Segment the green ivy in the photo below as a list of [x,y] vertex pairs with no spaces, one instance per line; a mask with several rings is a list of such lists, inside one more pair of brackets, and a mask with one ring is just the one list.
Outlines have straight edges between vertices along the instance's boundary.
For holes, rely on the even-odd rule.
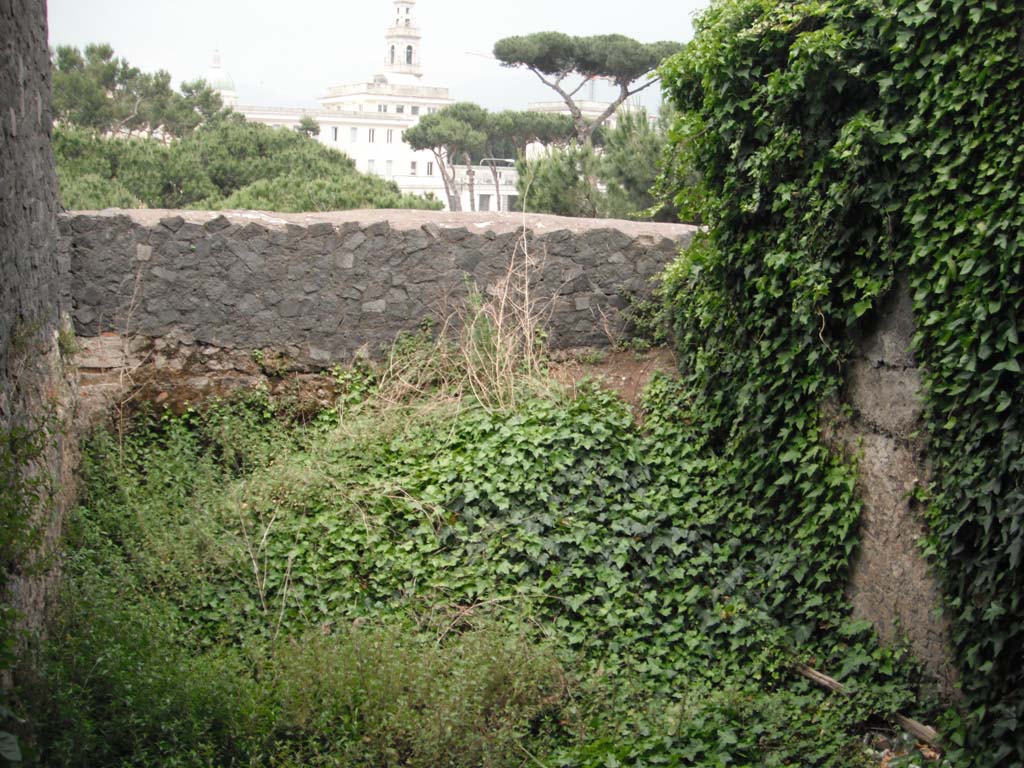
[[[678,165],[699,170],[702,189],[680,192],[679,206],[696,201],[709,228],[707,239],[668,276],[675,298],[679,345],[695,411],[708,421],[712,448],[731,464],[724,490],[735,505],[747,505],[767,532],[769,520],[787,534],[830,538],[853,522],[854,503],[820,441],[818,415],[823,401],[837,393],[851,333],[902,272],[910,277],[918,326],[915,348],[924,374],[930,459],[933,467],[929,552],[944,579],[969,720],[945,726],[955,758],[976,766],[1024,764],[1024,606],[1020,560],[1024,536],[1023,451],[1019,437],[1024,385],[1021,368],[1024,303],[1021,275],[1024,237],[1024,131],[1020,106],[1024,101],[1024,11],[1018,3],[953,0],[851,0],[789,3],[772,0],[722,0],[702,14],[691,46],[663,67],[666,86],[683,113],[677,127]],[[816,589],[804,590],[798,562],[780,562],[771,577],[794,580],[796,601],[772,607],[775,614],[798,619]],[[829,573],[809,574],[826,585]]]
[[[766,515],[730,496],[735,463],[717,453],[680,382],[658,377],[647,392],[642,429],[616,395],[583,383],[573,397],[525,393],[515,408],[497,409],[466,399],[456,408],[428,400],[426,410],[393,418],[373,400],[374,377],[362,368],[337,374],[343,410],[302,426],[282,424],[277,407],[262,392],[182,414],[142,414],[126,435],[97,434],[86,451],[83,504],[75,516],[65,606],[34,710],[57,765],[77,742],[98,761],[145,764],[148,743],[191,744],[191,751],[239,761],[259,750],[280,757],[283,743],[299,745],[308,762],[346,755],[369,738],[383,750],[421,749],[415,704],[382,735],[355,721],[310,716],[294,725],[278,696],[322,677],[316,658],[345,651],[328,639],[279,675],[281,649],[306,646],[310,633],[333,639],[356,627],[389,627],[420,645],[437,646],[437,670],[416,671],[423,688],[439,687],[451,708],[463,695],[445,672],[466,633],[489,627],[499,636],[524,637],[521,667],[501,674],[499,690],[520,690],[543,719],[522,732],[493,734],[508,745],[501,760],[520,764],[519,744],[550,766],[772,764],[800,761],[839,767],[866,765],[859,734],[875,716],[914,707],[913,670],[899,652],[878,646],[866,622],[850,622],[841,603],[842,567],[853,544],[853,506],[827,507],[811,520],[765,522]],[[816,664],[844,679],[852,696],[831,697],[791,671],[795,659]],[[148,714],[177,712],[179,699],[196,698],[195,708],[209,707],[219,689],[227,699],[204,721],[176,715],[159,724]],[[853,489],[850,472],[821,453],[831,493],[848,502]],[[319,698],[322,711],[348,711],[351,691],[324,682]],[[554,648],[564,666],[564,684],[528,671]],[[445,711],[466,738],[486,726]],[[815,530],[838,516],[845,521],[824,545]],[[391,691],[399,682],[370,676],[358,684]],[[83,724],[66,738],[53,730],[57,721]],[[399,674],[383,664],[380,675]]]

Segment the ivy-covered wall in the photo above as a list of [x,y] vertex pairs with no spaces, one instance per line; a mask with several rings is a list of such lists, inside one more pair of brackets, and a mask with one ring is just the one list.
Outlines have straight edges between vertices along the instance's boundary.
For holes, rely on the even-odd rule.
[[[720,0],[699,19],[695,41],[663,69],[666,85],[683,113],[677,128],[680,168],[693,167],[703,176],[703,189],[680,194],[680,204],[697,204],[710,234],[672,274],[681,353],[697,408],[708,420],[715,450],[734,466],[729,494],[812,538],[824,535],[822,509],[844,501],[828,487],[819,407],[839,391],[854,338],[902,271],[908,275],[916,323],[915,354],[921,369],[931,481],[907,492],[923,507],[928,529],[926,553],[940,577],[965,701],[941,726],[956,765],[1024,765],[1024,482],[1024,449],[1020,440],[1024,346],[1024,151],[1024,5],[1006,0],[840,0],[831,3],[764,0]],[[797,564],[784,564],[781,577],[807,581]],[[814,601],[814,589],[804,589],[797,599]]]

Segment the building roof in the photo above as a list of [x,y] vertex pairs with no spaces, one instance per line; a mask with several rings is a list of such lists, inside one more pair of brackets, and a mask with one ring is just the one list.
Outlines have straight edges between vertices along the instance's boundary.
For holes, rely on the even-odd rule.
[[213,56],[211,64],[206,74],[205,79],[212,88],[216,91],[235,91],[235,84],[229,73],[222,66],[219,50],[215,50]]

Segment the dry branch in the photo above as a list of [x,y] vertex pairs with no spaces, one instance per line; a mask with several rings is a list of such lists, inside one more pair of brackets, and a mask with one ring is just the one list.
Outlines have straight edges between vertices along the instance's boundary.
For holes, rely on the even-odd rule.
[[[940,736],[935,729],[896,712],[892,717],[901,727],[916,738],[933,746],[940,746]],[[827,675],[803,664],[794,664],[794,669],[801,675],[821,686],[838,693],[846,695],[849,691],[843,684]]]

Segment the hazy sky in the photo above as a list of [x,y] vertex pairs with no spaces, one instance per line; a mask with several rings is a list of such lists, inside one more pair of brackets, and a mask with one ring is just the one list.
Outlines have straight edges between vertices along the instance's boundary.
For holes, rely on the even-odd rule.
[[[385,46],[383,37],[393,9],[392,0],[178,0],[48,0],[50,45],[108,42],[133,65],[147,71],[168,69],[176,83],[204,76],[215,48],[220,49],[225,69],[232,75],[242,104],[313,106],[330,85],[363,81],[382,68]],[[626,2],[559,0],[418,0],[416,9],[423,37],[421,56],[426,84],[447,85],[455,99],[473,101],[492,109],[525,109],[527,102],[558,98],[527,71],[503,68],[488,57],[496,40],[506,36],[554,29],[576,35],[618,33],[643,41],[689,40],[692,34],[691,14],[707,5],[707,0],[633,0]],[[656,85],[645,103],[657,104]]]

